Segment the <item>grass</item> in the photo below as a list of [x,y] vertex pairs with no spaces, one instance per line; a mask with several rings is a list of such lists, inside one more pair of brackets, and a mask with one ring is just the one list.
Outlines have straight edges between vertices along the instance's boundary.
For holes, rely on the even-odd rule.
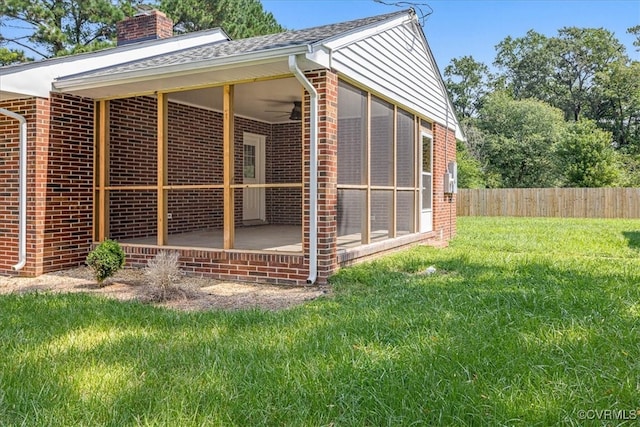
[[[619,424],[625,420],[581,420],[580,411],[626,411],[628,418],[640,405],[640,253],[638,220],[593,220],[482,218],[459,218],[459,234],[448,249],[417,248],[342,271],[332,279],[336,295],[281,312],[260,311],[180,313],[135,303],[125,303],[83,295],[32,294],[0,296],[0,425],[311,425],[388,426],[405,425],[550,425]],[[433,264],[438,272],[428,276],[419,273]]]

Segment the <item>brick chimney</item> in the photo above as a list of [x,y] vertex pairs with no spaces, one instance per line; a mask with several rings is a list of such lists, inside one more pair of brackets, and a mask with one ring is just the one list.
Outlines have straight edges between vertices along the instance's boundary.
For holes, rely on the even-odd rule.
[[118,46],[141,41],[168,38],[173,36],[173,21],[162,12],[157,10],[146,10],[138,13],[132,17],[119,22],[117,25],[117,44]]

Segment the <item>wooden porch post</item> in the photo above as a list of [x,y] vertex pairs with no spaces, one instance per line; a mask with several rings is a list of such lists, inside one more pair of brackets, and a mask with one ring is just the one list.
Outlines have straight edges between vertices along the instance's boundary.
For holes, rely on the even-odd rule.
[[234,245],[235,231],[235,226],[234,189],[230,186],[234,184],[234,85],[225,85],[223,92],[223,160],[224,210],[223,245],[224,249],[233,249]]
[[167,199],[168,191],[164,188],[168,182],[167,175],[168,131],[167,133],[168,111],[168,98],[166,93],[158,93],[157,96],[157,245],[162,246],[167,245],[168,226],[167,221],[168,206]]
[[414,185],[419,190],[415,192],[414,209],[414,232],[420,232],[420,226],[422,207],[420,203],[422,190],[421,183],[422,168],[421,147],[420,124],[420,119],[418,116],[414,116],[414,163],[416,167],[414,179]]
[[366,121],[367,125],[366,136],[366,150],[364,170],[363,171],[366,184],[365,206],[363,214],[361,229],[361,244],[369,244],[371,240],[370,236],[371,226],[371,145],[371,94],[367,92],[367,108],[366,115],[367,113]]
[[393,180],[392,205],[390,215],[391,220],[390,223],[390,228],[388,235],[389,238],[393,238],[397,237],[396,228],[397,230],[397,199],[398,201],[397,192],[398,194],[397,185],[397,145],[398,141],[397,136],[398,129],[397,125],[398,117],[398,109],[397,105],[394,105],[393,118],[393,126],[392,124],[393,132],[393,155],[392,153],[393,160],[393,164],[392,168],[393,172]]
[[109,184],[109,100],[100,100],[94,104],[95,110],[94,116],[97,139],[96,149],[97,157],[94,162],[94,181],[97,181],[98,190],[97,205],[95,211],[96,214],[94,219],[97,223],[96,235],[94,235],[94,239],[100,242],[104,241],[109,235],[109,217],[108,213],[109,195],[106,188]]

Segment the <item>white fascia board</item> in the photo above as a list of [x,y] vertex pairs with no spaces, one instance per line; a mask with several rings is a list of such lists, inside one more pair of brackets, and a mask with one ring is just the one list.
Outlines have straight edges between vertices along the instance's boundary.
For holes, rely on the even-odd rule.
[[343,47],[361,40],[375,35],[400,25],[416,20],[414,15],[408,13],[399,16],[393,19],[382,21],[369,27],[363,28],[358,28],[348,32],[329,38],[320,41],[311,46],[315,51],[320,45],[332,51],[338,50]]
[[165,53],[169,53],[187,48],[228,40],[228,36],[222,30],[215,30],[190,35],[130,44],[111,49],[91,53],[74,55],[15,66],[10,66],[0,70],[0,93],[11,92],[25,97],[32,96],[48,98],[55,79],[61,76],[80,73],[120,64]]
[[71,92],[99,87],[114,86],[133,83],[141,81],[201,73],[209,70],[213,71],[232,68],[237,66],[276,62],[293,54],[305,53],[308,49],[307,45],[273,49],[251,53],[247,53],[218,58],[214,58],[197,62],[188,62],[165,66],[161,66],[108,75],[71,77],[53,82],[54,90],[61,92]]
[[[332,68],[331,55],[331,50],[323,46],[318,46],[310,52],[306,52],[305,58],[313,64],[325,68],[330,69]],[[308,66],[304,68],[309,68]]]

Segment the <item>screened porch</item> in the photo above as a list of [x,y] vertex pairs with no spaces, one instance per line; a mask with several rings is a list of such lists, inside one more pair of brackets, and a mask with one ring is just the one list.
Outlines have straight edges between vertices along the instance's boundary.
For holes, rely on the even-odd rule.
[[96,143],[94,199],[95,213],[94,240],[115,239],[124,244],[200,248],[293,252],[302,253],[303,150],[301,98],[303,93],[295,78],[285,78],[228,86],[223,86],[149,96],[140,96],[96,102]]

